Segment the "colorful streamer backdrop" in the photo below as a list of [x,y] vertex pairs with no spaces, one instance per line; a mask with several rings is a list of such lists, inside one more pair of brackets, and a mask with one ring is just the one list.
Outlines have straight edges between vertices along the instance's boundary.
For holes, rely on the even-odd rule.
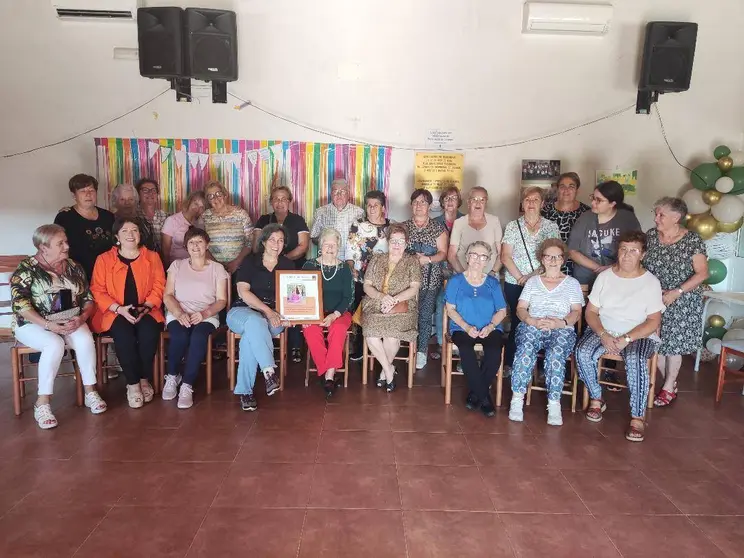
[[387,196],[389,188],[391,148],[382,146],[246,140],[195,139],[96,138],[98,180],[108,193],[120,183],[132,184],[143,177],[155,178],[160,184],[161,207],[169,214],[180,210],[180,203],[191,191],[202,189],[209,180],[218,180],[228,189],[235,204],[246,208],[254,222],[260,215],[270,211],[269,201],[271,185],[286,185],[292,189],[294,201],[293,211],[303,215],[311,225],[315,208],[330,202],[330,183],[336,178],[346,178],[349,183],[351,198],[356,205],[362,205],[365,193],[370,190],[382,190]]

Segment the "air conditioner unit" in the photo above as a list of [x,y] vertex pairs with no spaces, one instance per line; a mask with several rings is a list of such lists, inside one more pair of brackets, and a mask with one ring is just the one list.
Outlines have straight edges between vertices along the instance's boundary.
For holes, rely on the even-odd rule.
[[591,4],[540,2],[528,2],[524,4],[523,33],[561,34],[582,35],[603,35],[608,32],[613,12],[613,6],[609,4]]
[[94,21],[98,22],[105,21],[135,21],[138,7],[143,4],[143,0],[51,0],[51,4],[58,18],[65,21]]

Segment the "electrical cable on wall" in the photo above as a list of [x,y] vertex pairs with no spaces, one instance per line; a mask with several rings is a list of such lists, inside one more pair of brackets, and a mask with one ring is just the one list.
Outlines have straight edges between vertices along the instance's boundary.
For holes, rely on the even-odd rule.
[[93,132],[107,125],[117,121],[143,108],[171,90],[172,89],[168,88],[143,103],[132,109],[99,125],[62,140],[15,153],[7,154],[0,156],[1,159],[6,159],[22,155],[28,154],[51,147],[57,146],[66,143]]

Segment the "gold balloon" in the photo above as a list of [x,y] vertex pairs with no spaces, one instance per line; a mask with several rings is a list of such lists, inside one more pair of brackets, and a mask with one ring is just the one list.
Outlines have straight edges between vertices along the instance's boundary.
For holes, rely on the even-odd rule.
[[726,156],[720,158],[717,163],[720,170],[726,172],[732,168],[734,164],[733,160],[730,156]]
[[691,219],[692,219],[693,215],[688,213],[685,216],[682,220],[681,225],[687,228],[689,228],[689,224]]
[[695,231],[697,223],[701,218],[706,216],[710,216],[710,212],[699,214],[687,214],[685,226],[689,230]]
[[708,325],[711,327],[724,327],[726,322],[725,323],[725,319],[722,316],[718,315],[711,315],[708,320]]
[[706,204],[711,206],[719,203],[723,195],[722,193],[714,189],[710,190],[702,192],[702,199]]
[[717,231],[723,233],[731,233],[735,232],[740,228],[741,228],[744,223],[744,216],[737,221],[729,223],[718,222],[717,227]]
[[699,216],[695,216],[694,225],[692,229],[693,230],[698,233],[703,240],[708,240],[714,237],[717,232],[717,227],[718,223],[716,219],[709,214],[703,214]]

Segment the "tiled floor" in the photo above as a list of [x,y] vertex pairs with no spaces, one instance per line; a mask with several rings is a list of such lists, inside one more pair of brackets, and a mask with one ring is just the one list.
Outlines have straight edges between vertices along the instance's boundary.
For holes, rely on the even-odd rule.
[[589,556],[729,558],[744,556],[744,396],[733,386],[718,408],[712,403],[713,366],[706,365],[696,380],[686,360],[679,399],[671,408],[651,411],[646,443],[625,442],[627,394],[610,395],[607,419],[597,426],[565,410],[563,428],[546,427],[542,396],[527,410],[524,424],[509,423],[505,407],[491,420],[462,408],[462,379],[455,378],[454,406],[444,407],[436,362],[417,375],[416,388],[386,395],[371,385],[363,388],[355,366],[348,387],[326,402],[319,385],[303,386],[304,367],[291,366],[286,390],[270,399],[260,396],[258,413],[242,413],[225,386],[223,366],[216,366],[216,388],[209,398],[198,386],[195,407],[186,412],[158,399],[139,411],[127,408],[122,379],[103,391],[111,410],[100,417],[74,407],[70,379],[59,379],[54,405],[61,426],[53,431],[38,431],[30,411],[34,396],[30,389],[21,418],[13,417],[7,347],[0,345],[0,557],[190,557],[199,556],[312,557]]

